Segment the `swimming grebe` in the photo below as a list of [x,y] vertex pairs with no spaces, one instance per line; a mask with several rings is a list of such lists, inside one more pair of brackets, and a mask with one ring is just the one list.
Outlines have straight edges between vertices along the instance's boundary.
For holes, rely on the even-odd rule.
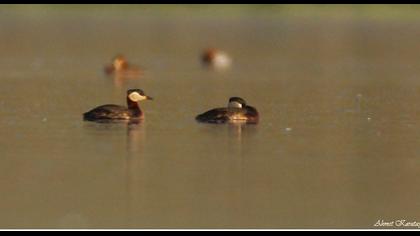
[[143,74],[143,70],[141,69],[137,66],[129,64],[127,60],[123,55],[120,54],[113,58],[113,63],[109,65],[105,66],[105,73],[108,75],[114,75],[124,77],[133,77],[140,76]]
[[100,121],[119,120],[144,119],[144,114],[138,105],[138,102],[145,100],[152,100],[152,98],[145,95],[141,89],[131,89],[127,91],[127,107],[116,105],[103,105],[95,108],[83,114],[84,120],[91,121]]
[[232,64],[232,60],[228,55],[226,52],[217,49],[211,48],[205,50],[201,57],[202,63],[210,68],[217,69],[224,69],[228,68]]
[[259,115],[257,110],[253,107],[246,104],[245,100],[239,97],[230,97],[228,105],[226,108],[218,108],[210,110],[197,116],[196,115],[196,120],[200,122],[211,123],[237,123],[237,122],[242,123],[254,124],[258,123],[259,119]]

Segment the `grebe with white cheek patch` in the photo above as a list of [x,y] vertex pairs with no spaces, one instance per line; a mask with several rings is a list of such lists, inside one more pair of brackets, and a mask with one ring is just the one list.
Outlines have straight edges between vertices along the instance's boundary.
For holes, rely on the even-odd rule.
[[196,120],[200,122],[209,123],[214,123],[218,124],[223,123],[240,123],[257,124],[259,120],[259,113],[254,107],[247,105],[245,100],[239,97],[231,97],[228,102],[228,106],[223,108],[216,108],[208,111],[197,116],[196,115]]
[[144,115],[143,111],[139,108],[138,102],[145,100],[154,100],[150,97],[145,95],[145,93],[140,89],[131,89],[127,91],[127,107],[116,105],[109,104],[100,106],[93,109],[83,114],[84,120],[91,121],[100,121],[121,120],[144,119]]

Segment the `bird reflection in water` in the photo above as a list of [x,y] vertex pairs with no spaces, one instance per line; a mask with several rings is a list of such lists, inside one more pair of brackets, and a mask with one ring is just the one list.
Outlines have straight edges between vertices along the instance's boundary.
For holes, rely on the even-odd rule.
[[243,148],[247,146],[243,143],[247,141],[247,137],[251,137],[256,131],[256,125],[252,124],[248,124],[245,122],[234,122],[236,123],[231,123],[227,124],[228,128],[229,142],[229,149],[231,153],[239,156],[242,156],[243,152]]
[[143,125],[142,120],[130,120],[127,124],[127,157],[128,159],[135,158],[137,155],[139,151],[143,150],[143,146],[145,137],[144,123]]
[[123,145],[123,150],[116,152],[121,154],[122,156],[114,157],[116,162],[120,164],[121,167],[120,176],[116,176],[119,180],[121,184],[121,188],[123,192],[121,200],[121,204],[124,209],[126,227],[135,226],[135,219],[136,209],[141,209],[142,204],[141,199],[143,182],[144,161],[143,157],[146,137],[146,131],[144,122],[141,120],[122,120],[116,121],[110,120],[99,123],[95,122],[85,122],[84,125],[87,129],[86,130],[97,138],[99,143],[104,143],[104,151],[114,149],[114,147],[110,147],[108,141],[110,141],[109,134],[117,135],[119,139],[125,143],[125,148]]
[[124,169],[123,169],[125,176],[126,200],[126,211],[127,217],[126,222],[128,227],[134,226],[136,217],[135,218],[136,209],[141,209],[141,202],[142,188],[142,179],[144,179],[142,175],[144,166],[143,159],[145,139],[146,139],[145,124],[140,120],[134,120],[127,123],[126,141],[127,153],[124,161],[125,161]]

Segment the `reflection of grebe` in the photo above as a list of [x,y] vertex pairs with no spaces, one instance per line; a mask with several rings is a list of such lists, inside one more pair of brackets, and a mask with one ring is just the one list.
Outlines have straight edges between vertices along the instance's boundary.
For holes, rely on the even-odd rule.
[[217,49],[211,48],[207,49],[206,49],[202,55],[201,59],[203,64],[211,68],[218,69],[224,69],[230,67],[232,61],[231,59],[226,52]]
[[126,58],[122,55],[118,55],[113,59],[113,63],[109,65],[105,66],[105,73],[108,75],[114,75],[120,77],[135,77],[140,76],[143,74],[143,70],[138,67],[134,65],[129,64]]
[[224,108],[216,108],[208,111],[197,116],[196,115],[196,120],[200,122],[211,123],[227,123],[227,122],[231,123],[240,122],[245,123],[254,124],[258,123],[259,119],[259,115],[257,110],[253,107],[247,105],[244,99],[237,97],[233,97],[229,99],[228,106]]
[[138,105],[138,102],[144,100],[152,100],[152,98],[145,95],[141,89],[131,89],[127,91],[127,107],[116,105],[103,105],[95,108],[90,111],[83,114],[84,119],[90,121],[100,121],[119,120],[144,119],[144,114]]

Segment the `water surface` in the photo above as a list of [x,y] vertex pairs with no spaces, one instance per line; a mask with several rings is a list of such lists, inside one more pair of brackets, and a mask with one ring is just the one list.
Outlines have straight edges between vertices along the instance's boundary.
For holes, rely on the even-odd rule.
[[[289,17],[246,14],[233,16],[144,14],[133,12],[60,11],[50,10],[34,13],[2,9],[0,16],[0,82],[0,228],[371,228],[379,219],[420,221],[420,174],[419,79],[420,70],[419,21],[411,19],[395,20],[362,18]],[[111,103],[124,105],[127,88],[141,88],[156,100],[141,104],[147,119],[140,124],[100,124],[82,121],[82,113],[98,105]],[[230,96],[241,96],[260,111],[261,119],[258,125],[210,125],[195,123],[194,116],[211,108],[224,106]],[[104,76],[102,68],[116,53],[124,53],[133,63],[147,68],[144,77],[138,80],[120,80]],[[201,67],[198,59],[201,50],[210,46],[221,47],[234,58],[234,67],[222,72],[209,71]]]

